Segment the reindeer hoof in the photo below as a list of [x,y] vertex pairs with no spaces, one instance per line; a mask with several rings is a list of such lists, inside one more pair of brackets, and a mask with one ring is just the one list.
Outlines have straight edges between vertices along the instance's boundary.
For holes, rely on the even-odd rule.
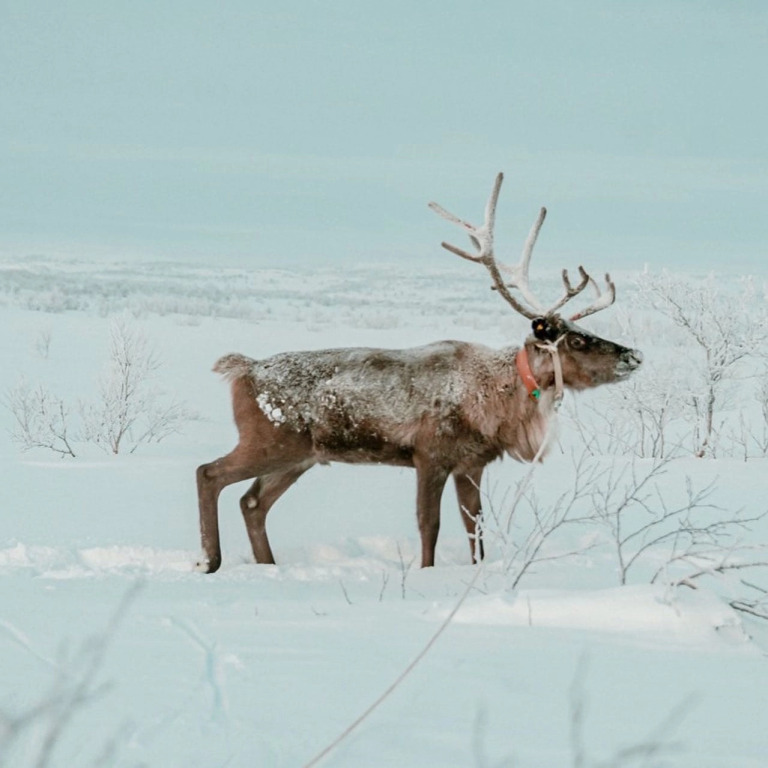
[[210,558],[204,554],[197,562],[195,565],[195,570],[202,573],[213,573],[219,569],[221,562],[221,558]]

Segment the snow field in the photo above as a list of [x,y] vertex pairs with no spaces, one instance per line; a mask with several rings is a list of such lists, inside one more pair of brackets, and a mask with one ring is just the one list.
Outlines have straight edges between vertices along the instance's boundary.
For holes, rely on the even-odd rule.
[[[330,742],[390,684],[433,635],[475,573],[450,486],[445,495],[436,569],[418,570],[413,471],[391,467],[314,467],[276,506],[267,522],[277,566],[254,566],[237,503],[245,485],[226,489],[219,501],[224,563],[217,575],[194,572],[198,546],[194,467],[229,451],[235,443],[227,387],[209,368],[220,355],[237,351],[256,358],[284,350],[360,345],[404,347],[444,338],[462,338],[497,346],[522,340],[526,326],[462,273],[397,273],[384,280],[380,271],[220,274],[168,265],[107,265],[31,261],[6,265],[0,299],[3,326],[0,392],[15,386],[20,376],[45,384],[73,405],[93,395],[108,353],[110,324],[119,316],[143,331],[162,360],[156,383],[201,415],[178,436],[114,457],[84,443],[76,460],[40,450],[22,453],[8,437],[13,415],[0,409],[2,468],[0,528],[0,713],[12,718],[69,690],[93,668],[87,700],[76,704],[55,743],[48,765],[183,766],[302,766]],[[430,653],[390,698],[321,764],[329,766],[498,766],[640,765],[709,768],[754,768],[768,764],[766,631],[761,622],[727,605],[735,575],[703,582],[698,590],[647,582],[664,560],[664,550],[650,550],[621,588],[609,536],[599,525],[567,526],[544,550],[555,559],[535,565],[512,591],[504,569],[506,544],[488,530],[489,557],[472,593]],[[674,460],[655,484],[670,506],[684,498],[687,480],[697,489],[716,479],[710,515],[764,512],[764,457]],[[564,413],[559,447],[533,477],[542,508],[572,488],[578,436]],[[44,736],[59,719],[54,705],[11,738],[0,736],[0,765],[35,765]],[[501,513],[525,468],[507,460],[490,468],[484,492]],[[621,311],[622,280],[616,320],[591,324],[613,339],[633,342]],[[605,408],[606,389],[579,398],[579,413]],[[742,534],[756,547],[768,541],[768,524],[762,519]],[[512,539],[519,542],[533,526],[529,508],[515,517]],[[657,743],[661,748],[636,760],[621,749]],[[652,356],[676,353],[673,341],[647,351]],[[593,458],[607,466],[630,460],[624,455]],[[638,315],[631,322],[653,323],[653,315]]]

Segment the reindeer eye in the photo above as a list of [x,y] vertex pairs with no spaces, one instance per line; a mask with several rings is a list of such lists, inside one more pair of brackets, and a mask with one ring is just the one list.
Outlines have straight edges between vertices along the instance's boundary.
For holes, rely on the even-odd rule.
[[570,336],[568,341],[571,348],[575,350],[579,350],[584,349],[587,343],[584,337],[576,334]]

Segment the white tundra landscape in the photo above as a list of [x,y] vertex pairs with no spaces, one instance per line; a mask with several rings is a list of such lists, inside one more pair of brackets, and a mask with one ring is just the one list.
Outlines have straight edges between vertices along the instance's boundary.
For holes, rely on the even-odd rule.
[[[228,386],[210,368],[229,351],[260,358],[284,351],[344,346],[409,347],[441,339],[462,339],[497,347],[521,344],[530,327],[491,292],[483,269],[447,258],[444,269],[383,265],[321,270],[212,269],[169,263],[30,258],[4,261],[0,271],[2,504],[0,508],[0,766],[202,767],[389,766],[560,768],[625,767],[756,768],[768,765],[768,584],[766,318],[762,284],[731,277],[650,273],[615,274],[618,298],[614,307],[582,322],[585,328],[644,352],[644,366],[626,382],[564,397],[552,449],[535,468],[507,459],[491,464],[482,482],[486,560],[474,566],[451,485],[444,495],[436,567],[420,570],[414,471],[406,468],[337,465],[313,467],[276,505],[267,519],[276,565],[255,565],[237,502],[247,485],[229,486],[219,499],[223,562],[217,574],[201,574],[195,468],[232,450],[236,442]],[[540,293],[558,295],[558,284],[549,275],[535,276]]]

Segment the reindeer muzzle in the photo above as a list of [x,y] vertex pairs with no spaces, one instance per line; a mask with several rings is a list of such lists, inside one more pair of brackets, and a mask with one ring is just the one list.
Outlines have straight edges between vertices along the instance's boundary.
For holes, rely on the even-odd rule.
[[617,364],[616,369],[616,373],[619,378],[624,378],[628,376],[642,364],[643,360],[643,354],[640,350],[634,349],[628,349],[621,354]]

